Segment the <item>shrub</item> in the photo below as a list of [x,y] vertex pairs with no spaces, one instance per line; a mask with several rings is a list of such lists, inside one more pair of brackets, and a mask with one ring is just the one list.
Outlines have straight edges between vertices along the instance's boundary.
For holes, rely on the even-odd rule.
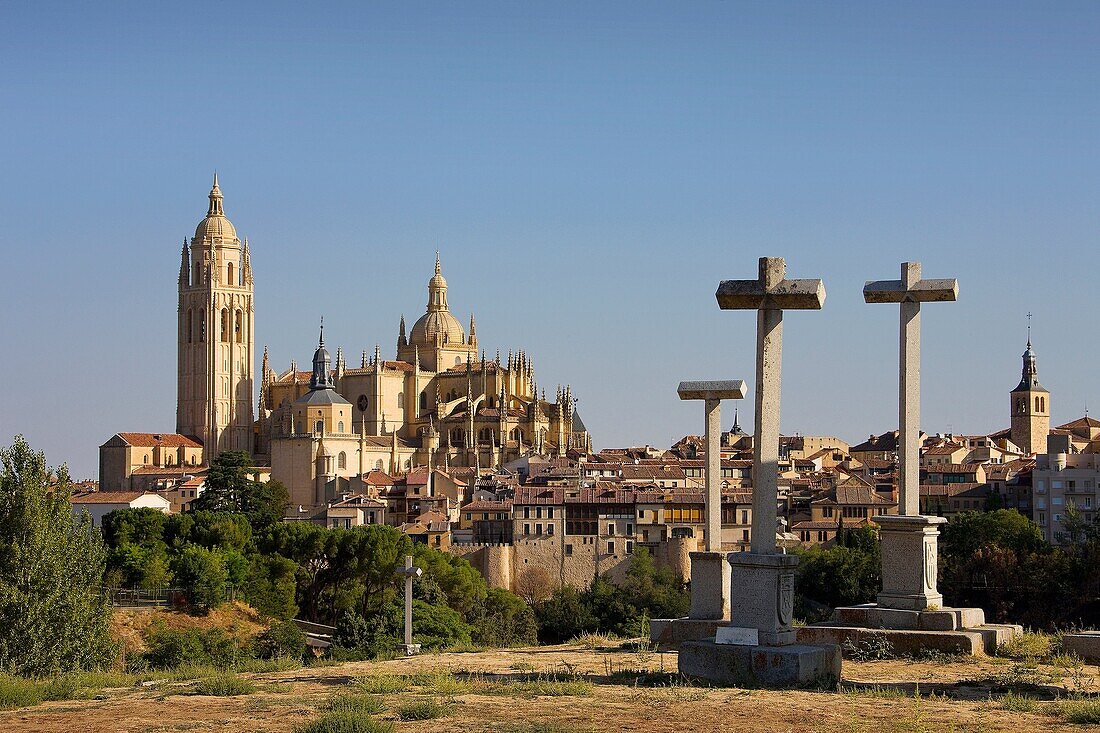
[[397,693],[407,690],[411,685],[410,679],[401,675],[387,674],[374,674],[358,678],[356,682],[356,686],[360,692],[383,695]]
[[248,695],[256,692],[257,687],[254,683],[231,673],[224,673],[200,680],[192,685],[192,691],[196,695],[226,697],[231,696]]
[[27,707],[39,704],[44,699],[42,685],[32,680],[22,678],[11,675],[0,675],[0,709],[10,709]]
[[224,601],[229,573],[221,555],[218,551],[195,545],[187,546],[175,559],[173,570],[178,583],[185,593],[189,604],[199,613],[206,613]]
[[1021,694],[1011,693],[1007,693],[1001,700],[1001,707],[1006,710],[1017,712],[1030,712],[1034,710],[1036,705],[1036,700],[1029,696]]
[[255,639],[254,648],[257,657],[262,659],[289,658],[301,659],[306,649],[306,635],[298,626],[291,621],[276,621]]
[[1055,709],[1059,716],[1068,722],[1080,725],[1091,725],[1100,724],[1100,698],[1072,698],[1058,703]]
[[156,669],[172,669],[189,665],[210,665],[225,670],[244,661],[250,656],[239,640],[218,627],[203,631],[199,629],[173,630],[162,626],[154,630],[146,640],[147,649],[143,656],[150,667]]
[[1053,639],[1050,635],[1041,633],[1027,632],[1010,639],[999,647],[998,654],[1016,659],[1042,659],[1050,656],[1054,648]]

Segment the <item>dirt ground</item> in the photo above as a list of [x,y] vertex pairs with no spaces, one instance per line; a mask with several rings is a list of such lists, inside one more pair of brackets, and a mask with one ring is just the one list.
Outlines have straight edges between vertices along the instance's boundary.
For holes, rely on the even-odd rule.
[[[587,649],[577,644],[490,652],[432,654],[384,662],[366,662],[306,668],[286,672],[246,675],[261,686],[253,695],[223,698],[190,695],[185,683],[107,690],[100,699],[51,703],[0,713],[0,732],[17,733],[224,731],[245,733],[286,732],[318,715],[317,707],[364,675],[403,674],[426,671],[518,676],[535,672],[568,672],[585,675],[594,684],[591,695],[530,698],[466,694],[435,696],[451,703],[447,717],[421,722],[397,722],[397,731],[542,733],[694,731],[849,733],[951,731],[959,733],[1005,731],[1083,731],[1041,711],[1048,703],[1038,703],[1035,713],[1006,711],[999,699],[1007,684],[1027,684],[1038,699],[1053,693],[1056,686],[1095,688],[1100,671],[1091,665],[1070,670],[1046,666],[1025,668],[1009,660],[987,658],[930,662],[902,661],[844,662],[844,691],[774,691],[633,684],[626,670],[675,671],[676,654],[639,653],[624,649]],[[415,689],[385,696],[386,710],[377,717],[394,721],[399,704],[425,695]],[[873,687],[856,692],[862,684]]]

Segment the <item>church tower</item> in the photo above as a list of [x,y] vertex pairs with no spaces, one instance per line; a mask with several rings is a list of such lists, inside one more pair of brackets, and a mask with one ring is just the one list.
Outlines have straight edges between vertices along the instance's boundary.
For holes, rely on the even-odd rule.
[[184,240],[178,286],[178,372],[177,433],[198,437],[203,442],[204,462],[208,464],[218,453],[228,450],[253,451],[254,286],[247,239],[242,245],[233,225],[224,215],[222,194],[215,174],[206,217],[198,224],[190,245]]
[[1027,347],[1022,357],[1023,361],[1022,376],[1020,383],[1011,393],[1011,441],[1028,454],[1046,453],[1047,441],[1050,428],[1049,392],[1038,383],[1036,358],[1032,347],[1029,328]]

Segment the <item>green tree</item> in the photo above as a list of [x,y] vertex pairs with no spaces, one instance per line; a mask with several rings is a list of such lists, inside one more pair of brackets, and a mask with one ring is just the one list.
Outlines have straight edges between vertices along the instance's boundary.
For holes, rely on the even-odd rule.
[[105,551],[98,533],[92,531],[88,517],[76,518],[69,503],[71,484],[67,469],[62,465],[51,480],[43,453],[33,451],[21,435],[16,437],[12,446],[0,451],[0,670],[26,675],[51,675],[75,669],[95,669],[109,664],[115,653],[109,636],[110,602],[101,585],[105,567]]
[[297,565],[292,561],[277,554],[267,555],[257,553],[251,556],[248,577],[242,589],[243,599],[263,614],[280,619],[289,619],[294,617],[298,611],[295,600]]
[[180,587],[184,592],[190,605],[200,613],[206,613],[224,601],[226,593],[226,583],[228,579],[228,572],[222,557],[218,551],[195,545],[183,549],[175,559],[173,571]]
[[279,481],[259,482],[255,481],[251,456],[245,451],[224,451],[214,459],[207,474],[203,493],[192,502],[192,509],[200,511],[229,512],[244,514],[254,529],[265,529],[277,523],[285,516],[289,503],[289,490]]

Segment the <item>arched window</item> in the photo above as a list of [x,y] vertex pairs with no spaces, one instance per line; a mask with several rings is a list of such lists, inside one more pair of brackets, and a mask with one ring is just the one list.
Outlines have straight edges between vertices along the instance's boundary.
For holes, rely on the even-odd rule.
[[230,323],[229,318],[229,310],[224,308],[221,311],[221,330],[220,337],[222,342],[228,343],[230,339],[229,334]]
[[456,356],[455,359],[455,364],[456,366],[461,364],[461,358],[460,356]]
[[419,406],[420,410],[427,410],[427,396],[426,392],[422,391],[419,397]]
[[147,465],[150,463],[150,457],[147,453],[144,457],[144,464]]
[[460,428],[454,428],[451,432],[451,444],[457,445],[464,444],[465,440],[465,433],[464,429]]
[[487,398],[487,407],[491,408],[495,407],[495,398],[491,396]]
[[399,392],[397,396],[397,405],[399,409],[403,409],[405,406],[405,401],[403,392]]
[[198,311],[199,316],[198,321],[199,336],[198,339],[200,343],[205,343],[206,339],[206,333],[205,310]]
[[338,454],[337,463],[337,467],[341,469],[346,468],[346,453],[342,451]]
[[1035,411],[1037,412],[1041,412],[1041,408],[1040,397],[1036,396],[1035,399]]
[[237,309],[235,312],[234,339],[236,343],[242,343],[243,331],[243,315],[241,310]]
[[315,423],[315,433],[321,433],[324,429],[324,425],[323,420],[317,420]]
[[375,470],[382,470],[383,468],[383,461],[380,459],[375,462]]
[[187,342],[191,343],[193,339],[193,310],[188,308],[186,320]]
[[338,433],[343,434],[344,432],[344,423],[345,422],[341,421],[338,424]]
[[236,285],[236,283],[234,280],[234,266],[232,262],[227,263],[227,270],[226,285]]

